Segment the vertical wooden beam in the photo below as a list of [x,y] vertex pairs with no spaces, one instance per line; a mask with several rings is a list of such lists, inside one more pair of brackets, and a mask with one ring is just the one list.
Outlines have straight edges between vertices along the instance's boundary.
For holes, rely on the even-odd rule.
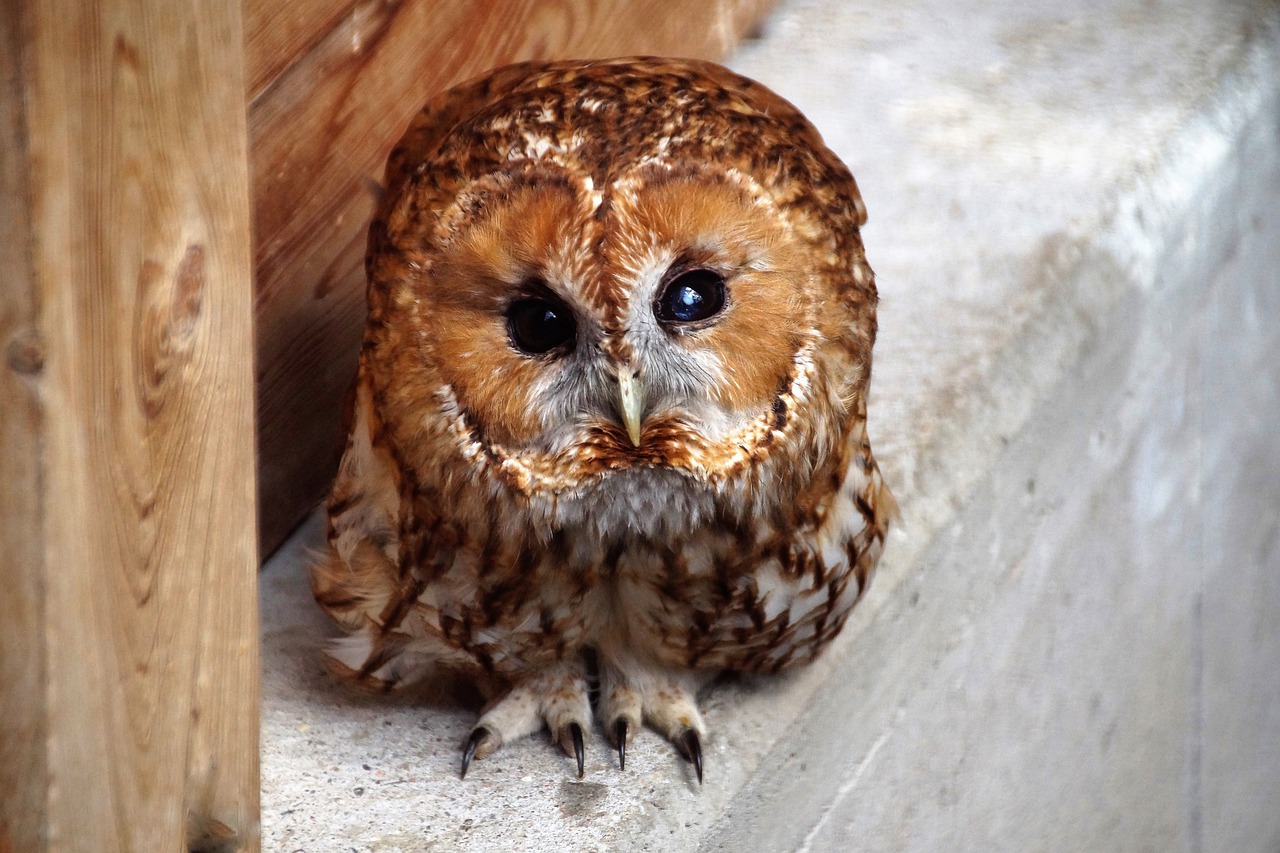
[[258,846],[258,686],[250,229],[241,17],[238,1],[21,0],[0,4],[4,58],[0,111],[4,132],[0,327],[4,340],[0,546],[6,574],[0,614],[0,730],[3,734],[0,850],[256,850]]
[[42,614],[41,496],[39,487],[40,409],[32,384],[42,367],[42,358],[36,326],[36,303],[30,263],[24,121],[20,67],[20,29],[16,6],[3,1],[0,5],[0,235],[0,314],[0,583],[4,584],[0,600],[0,853],[37,849],[45,814],[41,780],[46,779],[42,693],[45,657]]

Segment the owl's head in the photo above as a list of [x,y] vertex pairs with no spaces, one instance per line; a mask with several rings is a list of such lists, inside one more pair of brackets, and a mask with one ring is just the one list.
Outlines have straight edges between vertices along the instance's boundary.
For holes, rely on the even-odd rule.
[[446,427],[460,449],[523,491],[560,493],[623,471],[663,469],[706,482],[725,481],[788,445],[812,468],[862,407],[874,334],[874,287],[857,232],[865,216],[854,179],[795,108],[764,88],[709,63],[640,59],[520,65],[451,91],[426,108],[388,163],[388,194],[370,236],[370,359],[388,365],[377,381],[384,406],[399,407],[420,432]]

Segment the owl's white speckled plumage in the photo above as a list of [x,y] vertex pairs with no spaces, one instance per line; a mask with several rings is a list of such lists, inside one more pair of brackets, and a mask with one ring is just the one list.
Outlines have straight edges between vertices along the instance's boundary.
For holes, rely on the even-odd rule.
[[364,683],[391,687],[447,668],[472,680],[491,698],[468,742],[464,764],[544,725],[581,766],[581,738],[592,722],[588,666],[598,668],[600,691],[595,713],[619,749],[643,722],[660,730],[701,765],[697,688],[720,670],[775,671],[812,659],[835,636],[871,578],[894,509],[866,440],[866,400],[875,330],[875,288],[858,233],[865,214],[854,180],[797,110],[759,85],[707,62],[643,59],[511,65],[430,101],[389,159],[385,197],[368,240],[369,316],[352,409],[350,439],[329,501],[330,553],[312,571],[316,597],[349,633],[332,651],[335,669]]

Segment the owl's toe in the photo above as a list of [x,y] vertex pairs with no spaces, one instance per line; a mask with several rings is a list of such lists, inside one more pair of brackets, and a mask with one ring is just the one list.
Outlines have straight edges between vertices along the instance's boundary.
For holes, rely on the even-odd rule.
[[616,678],[611,679],[601,694],[601,714],[603,718],[605,731],[618,752],[620,769],[625,769],[626,750],[629,740],[640,727],[643,717],[642,695],[627,683]]
[[627,744],[643,720],[673,743],[693,765],[699,782],[703,781],[703,757],[701,742],[705,735],[705,725],[697,707],[695,696],[699,682],[697,676],[691,673],[650,668],[631,660],[619,658],[606,661],[602,669],[601,711],[606,731],[618,751],[620,768],[625,769]]
[[585,766],[584,732],[590,727],[592,719],[587,679],[581,661],[566,661],[544,670],[520,682],[486,708],[464,747],[462,770],[463,777],[472,760],[482,758],[492,753],[505,743],[509,743],[540,729],[544,724],[550,731],[552,739],[570,757],[576,760],[578,777],[583,778]]

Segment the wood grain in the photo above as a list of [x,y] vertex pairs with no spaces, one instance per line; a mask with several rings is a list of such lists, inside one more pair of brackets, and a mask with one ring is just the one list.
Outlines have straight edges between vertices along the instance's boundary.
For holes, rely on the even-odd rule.
[[247,101],[253,102],[289,67],[299,60],[345,16],[359,15],[361,0],[289,0],[246,0],[242,5],[244,15]]
[[0,852],[38,849],[41,828],[45,820],[44,794],[47,772],[43,747],[45,736],[42,695],[44,681],[45,647],[42,631],[42,576],[44,567],[40,536],[42,501],[39,479],[41,409],[32,385],[42,372],[43,356],[36,323],[36,292],[31,270],[30,242],[20,237],[29,233],[25,148],[26,133],[22,103],[20,22],[17,7],[5,2],[0,5],[0,230],[7,238],[0,240],[0,415],[0,549],[4,594],[0,596]]
[[[760,21],[771,0],[722,0],[718,3],[688,4],[662,0],[405,0],[398,2],[366,2],[349,6],[307,54],[268,82],[261,82],[250,112],[257,283],[256,299],[261,529],[264,552],[274,548],[327,489],[340,444],[339,405],[353,372],[363,324],[363,255],[365,234],[386,154],[410,118],[432,93],[499,64],[536,57],[600,56],[651,53],[717,58]],[[246,0],[248,20],[264,20],[274,0]],[[294,44],[316,36],[313,28],[306,37],[294,33]],[[310,0],[329,11],[334,0]],[[271,63],[259,58],[254,64],[265,70]],[[250,45],[266,43],[250,32]]]
[[[251,267],[242,31],[239,4],[98,0],[92,3],[26,0],[5,5],[6,27],[17,19],[24,37],[21,69],[25,138],[18,148],[29,176],[29,202],[4,213],[5,234],[27,252],[31,300],[24,304],[5,290],[5,328],[34,328],[16,360],[27,404],[14,447],[35,465],[34,487],[24,497],[6,494],[27,529],[1,528],[6,556],[34,541],[31,569],[39,592],[25,621],[0,623],[0,634],[43,660],[40,684],[16,704],[38,713],[40,763],[20,785],[19,798],[37,797],[40,839],[15,835],[15,850],[257,850],[258,843],[256,570],[251,345]],[[6,372],[5,457],[10,456],[9,388],[15,379]],[[5,255],[5,277],[24,261]],[[6,740],[17,731],[5,714]]]

